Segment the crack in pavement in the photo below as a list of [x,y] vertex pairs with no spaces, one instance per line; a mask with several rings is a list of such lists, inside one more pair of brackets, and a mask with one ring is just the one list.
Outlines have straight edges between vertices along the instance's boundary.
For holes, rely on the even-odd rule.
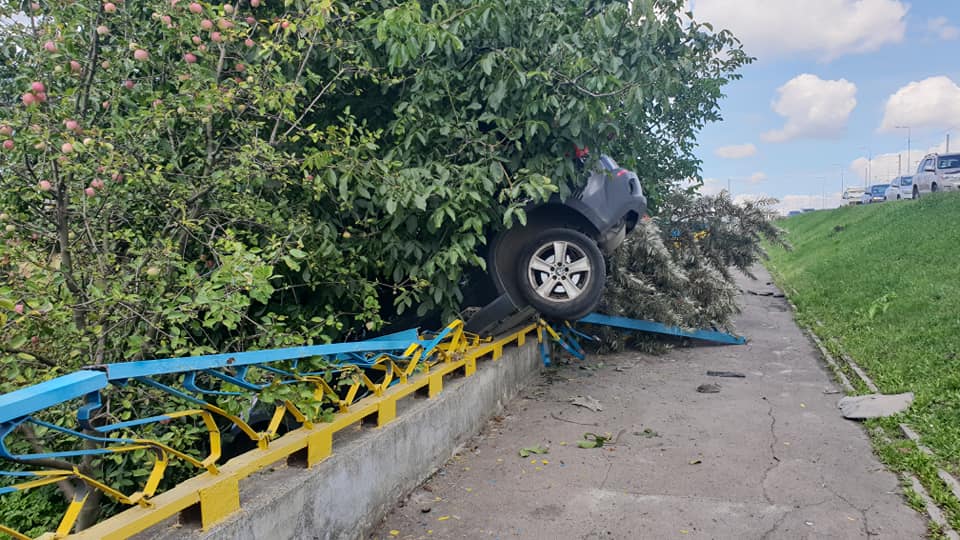
[[789,516],[803,510],[823,505],[832,501],[828,498],[815,503],[803,505],[797,505],[792,509],[783,513],[777,520],[772,527],[765,532],[760,539],[764,540],[768,540],[773,533],[775,533]]
[[820,473],[821,482],[821,486],[829,492],[835,497],[843,501],[846,505],[855,510],[860,514],[863,526],[862,526],[865,537],[869,538],[871,536],[876,534],[871,532],[868,523],[868,511],[873,508],[874,504],[871,505],[864,509],[857,506],[845,496],[840,494],[827,483],[822,471]]
[[[764,498],[768,504],[774,505],[773,500],[767,490],[766,484],[769,474],[775,469],[781,465],[781,461],[776,455],[776,448],[779,441],[775,433],[776,423],[776,418],[774,414],[774,405],[768,402],[769,408],[767,414],[771,420],[770,431],[771,441],[769,447],[771,457],[773,462],[767,467],[761,479],[761,487]],[[763,399],[766,400],[765,396]]]

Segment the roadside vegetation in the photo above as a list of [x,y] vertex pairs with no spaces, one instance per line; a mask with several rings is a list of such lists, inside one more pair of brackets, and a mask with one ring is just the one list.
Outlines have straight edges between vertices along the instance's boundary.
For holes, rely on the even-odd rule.
[[[479,251],[491,232],[524,220],[523,207],[559,193],[566,196],[582,181],[570,159],[576,146],[611,155],[640,176],[653,205],[699,173],[695,136],[706,123],[717,120],[722,89],[750,60],[732,34],[686,18],[682,0],[563,2],[548,0],[497,0],[470,2],[247,0],[229,3],[173,0],[36,2],[0,0],[0,321],[0,392],[7,392],[87,365],[354,339],[408,313],[457,312],[465,271],[484,266]],[[31,533],[50,529],[57,509],[74,489],[64,484],[4,497],[0,521]],[[130,397],[112,389],[93,422],[113,422],[158,414],[169,399],[150,391]],[[45,462],[125,487],[145,478],[143,464],[87,456],[75,462]],[[6,441],[14,452],[66,449],[64,442],[23,427]],[[201,444],[201,426],[185,420],[143,435],[190,446]],[[114,509],[93,493],[77,523],[80,530]],[[73,428],[75,407],[46,410],[45,417]],[[171,483],[195,472],[174,461],[167,472]],[[236,413],[251,405],[233,397],[220,404]],[[301,399],[286,386],[269,399]]]
[[[781,222],[794,251],[770,248],[769,267],[798,310],[798,320],[819,335],[835,355],[847,354],[865,369],[883,393],[915,392],[916,399],[908,411],[894,417],[866,422],[881,457],[892,469],[916,472],[932,495],[947,510],[953,527],[960,527],[960,504],[936,475],[937,466],[957,476],[960,471],[960,295],[960,195],[939,194],[912,201],[844,208],[803,214]],[[933,458],[920,452],[898,430],[899,423],[906,423],[921,435],[921,443],[935,452]]]

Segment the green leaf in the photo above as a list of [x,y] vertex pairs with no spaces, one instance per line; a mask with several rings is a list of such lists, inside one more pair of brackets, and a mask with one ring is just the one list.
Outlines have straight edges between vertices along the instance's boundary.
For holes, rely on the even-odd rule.
[[540,445],[525,447],[520,449],[518,453],[520,457],[528,457],[532,454],[545,454],[549,453],[549,449],[547,447]]
[[9,348],[18,349],[24,346],[28,340],[28,336],[21,334],[14,336],[8,343]]
[[490,76],[492,74],[492,70],[494,57],[494,53],[490,52],[483,56],[480,61],[480,65],[483,72],[486,76]]

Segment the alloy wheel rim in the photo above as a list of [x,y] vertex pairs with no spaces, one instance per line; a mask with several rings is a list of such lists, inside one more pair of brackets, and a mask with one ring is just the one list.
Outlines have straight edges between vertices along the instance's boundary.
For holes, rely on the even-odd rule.
[[540,297],[553,302],[566,302],[573,301],[584,293],[593,278],[593,269],[586,253],[578,245],[566,241],[559,240],[544,243],[536,249],[528,264],[527,275],[529,283],[535,293]]

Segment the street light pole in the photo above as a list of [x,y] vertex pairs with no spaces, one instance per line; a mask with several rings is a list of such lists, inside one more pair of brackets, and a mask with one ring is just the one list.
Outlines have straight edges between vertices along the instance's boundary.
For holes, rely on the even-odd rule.
[[907,142],[908,150],[908,159],[907,164],[908,172],[910,171],[911,163],[912,163],[911,156],[911,126],[894,126],[898,129],[906,129],[908,132]]
[[866,176],[864,184],[865,189],[872,180],[872,150],[866,146],[862,146],[858,148],[867,150],[868,156],[868,162],[866,170]]

